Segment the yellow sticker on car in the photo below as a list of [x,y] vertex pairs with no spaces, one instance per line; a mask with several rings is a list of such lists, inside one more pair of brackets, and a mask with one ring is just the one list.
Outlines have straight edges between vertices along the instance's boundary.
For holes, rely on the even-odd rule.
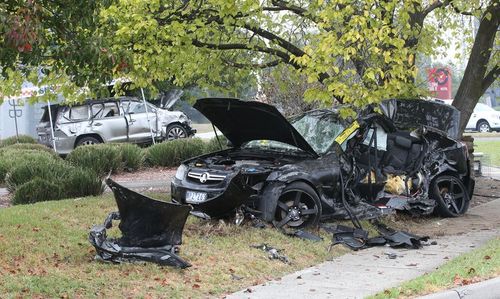
[[339,144],[341,144],[345,142],[360,126],[358,122],[356,121],[354,121],[350,126],[343,131],[340,135],[335,138],[335,141]]

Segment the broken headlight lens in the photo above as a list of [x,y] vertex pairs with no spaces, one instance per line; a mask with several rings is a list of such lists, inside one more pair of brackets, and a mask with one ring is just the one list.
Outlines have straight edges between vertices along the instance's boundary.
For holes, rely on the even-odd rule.
[[178,167],[178,168],[176,172],[175,177],[176,178],[180,180],[183,180],[185,176],[188,169],[186,165],[182,164]]

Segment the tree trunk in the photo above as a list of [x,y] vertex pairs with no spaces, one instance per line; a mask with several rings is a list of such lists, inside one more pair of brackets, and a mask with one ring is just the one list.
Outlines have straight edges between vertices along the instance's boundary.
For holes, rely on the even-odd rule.
[[496,1],[491,1],[490,5],[486,10],[481,19],[480,23],[463,77],[452,105],[461,111],[460,126],[460,134],[462,134],[473,111],[479,99],[494,80],[487,80],[491,75],[498,76],[498,68],[494,67],[490,74],[486,75],[487,68],[500,19],[500,5],[494,5]]

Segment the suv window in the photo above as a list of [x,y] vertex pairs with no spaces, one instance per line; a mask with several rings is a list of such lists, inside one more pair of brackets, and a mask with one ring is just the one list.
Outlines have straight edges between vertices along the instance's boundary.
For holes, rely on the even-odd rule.
[[102,118],[113,117],[118,116],[120,115],[118,106],[116,102],[109,102],[105,103],[93,104],[91,108],[92,113],[92,117],[97,119]]
[[89,118],[89,107],[86,105],[82,105],[84,106],[75,106],[70,108],[69,113],[69,119],[74,120],[84,120]]
[[145,113],[146,111],[146,109],[144,103],[134,102],[130,102],[129,109],[129,113],[133,113],[136,114],[141,113]]
[[[146,113],[146,107],[143,102],[133,101],[123,101],[122,104],[123,110],[127,113],[137,114],[142,113]],[[155,107],[149,103],[147,103],[147,112],[151,113],[156,111]]]

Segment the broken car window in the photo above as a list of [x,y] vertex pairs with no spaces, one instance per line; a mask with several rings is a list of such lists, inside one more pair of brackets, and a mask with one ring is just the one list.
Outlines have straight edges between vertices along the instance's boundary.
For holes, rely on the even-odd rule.
[[[377,148],[379,150],[386,151],[387,145],[387,134],[383,128],[377,124],[375,126],[376,130]],[[374,128],[370,128],[365,138],[362,143],[368,146],[370,143],[373,134]],[[375,147],[375,143],[373,140],[372,143],[371,147]]]
[[318,113],[307,114],[302,117],[291,122],[294,127],[304,138],[317,153],[321,154],[326,152],[339,134],[346,128],[341,122],[337,115],[333,114],[326,114],[320,110]]
[[84,106],[77,106],[71,107],[70,111],[69,112],[69,118],[72,120],[81,120],[88,119],[89,115],[89,110],[87,105],[82,105]]

